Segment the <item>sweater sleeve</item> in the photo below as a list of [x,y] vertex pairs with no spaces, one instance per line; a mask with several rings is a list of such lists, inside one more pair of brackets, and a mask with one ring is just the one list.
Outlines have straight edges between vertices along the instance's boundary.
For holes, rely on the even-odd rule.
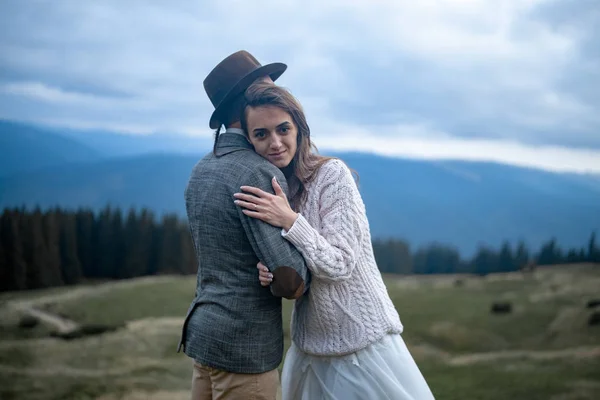
[[319,212],[321,220],[320,232],[313,228],[305,218],[300,214],[287,233],[284,229],[281,234],[294,245],[302,254],[310,271],[314,276],[324,280],[333,281],[340,281],[349,278],[356,264],[361,240],[365,227],[366,214],[360,194],[348,167],[341,160],[332,160],[322,166],[316,181],[311,190],[319,190]]

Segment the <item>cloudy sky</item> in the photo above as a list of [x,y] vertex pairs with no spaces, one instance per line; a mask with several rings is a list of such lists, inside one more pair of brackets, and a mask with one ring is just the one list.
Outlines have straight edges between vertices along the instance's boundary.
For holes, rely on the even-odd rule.
[[209,137],[208,121],[212,108],[201,83],[210,70],[224,57],[240,49],[248,49],[263,63],[278,61],[288,63],[288,69],[278,83],[289,88],[304,104],[316,144],[322,149],[349,149],[420,158],[491,160],[558,170],[600,172],[600,3],[596,0],[279,0],[252,1],[222,0],[191,1],[105,0],[101,2],[70,0],[1,0],[0,5],[0,118],[79,128],[105,129],[134,134],[169,132]]

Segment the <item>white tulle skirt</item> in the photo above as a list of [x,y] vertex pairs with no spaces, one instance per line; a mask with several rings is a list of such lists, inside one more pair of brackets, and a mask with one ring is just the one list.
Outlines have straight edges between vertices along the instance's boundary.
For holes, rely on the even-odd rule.
[[287,353],[282,372],[282,400],[352,400],[356,399],[379,400],[425,400],[434,399],[433,394],[400,335],[395,334],[386,336],[379,341],[353,354],[337,357],[326,357],[309,355],[299,350],[293,343]]

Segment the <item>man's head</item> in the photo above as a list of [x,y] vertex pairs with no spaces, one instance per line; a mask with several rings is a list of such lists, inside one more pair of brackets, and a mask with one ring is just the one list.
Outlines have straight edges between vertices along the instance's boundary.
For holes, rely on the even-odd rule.
[[[220,118],[220,122],[227,128],[232,127],[241,128],[241,122],[240,120],[245,108],[246,104],[246,100],[244,95],[245,91],[244,91],[231,101],[229,105],[225,105],[221,114]],[[258,82],[268,84],[274,84],[274,82],[270,76],[264,76],[256,79],[253,83],[257,83]]]
[[229,126],[239,121],[244,101],[243,94],[252,83],[258,80],[275,82],[288,67],[282,63],[273,63],[262,66],[256,58],[246,51],[242,50],[232,54],[219,63],[208,75],[204,81],[204,88],[215,109],[210,119],[209,125],[213,129],[217,129],[223,124]]

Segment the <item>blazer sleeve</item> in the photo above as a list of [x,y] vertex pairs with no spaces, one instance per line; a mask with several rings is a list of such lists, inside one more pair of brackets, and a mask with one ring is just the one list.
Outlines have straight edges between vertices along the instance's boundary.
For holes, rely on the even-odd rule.
[[[273,280],[270,286],[273,295],[290,299],[298,298],[307,291],[310,285],[310,273],[302,255],[295,247],[281,236],[281,229],[255,218],[250,217],[244,214],[241,207],[237,207],[241,222],[255,253],[259,259],[273,273]],[[257,187],[266,192],[274,194],[271,181],[274,174],[287,196],[288,190],[286,180],[279,170],[274,171],[268,168],[260,167],[254,169],[244,177],[241,185],[245,185]]]

